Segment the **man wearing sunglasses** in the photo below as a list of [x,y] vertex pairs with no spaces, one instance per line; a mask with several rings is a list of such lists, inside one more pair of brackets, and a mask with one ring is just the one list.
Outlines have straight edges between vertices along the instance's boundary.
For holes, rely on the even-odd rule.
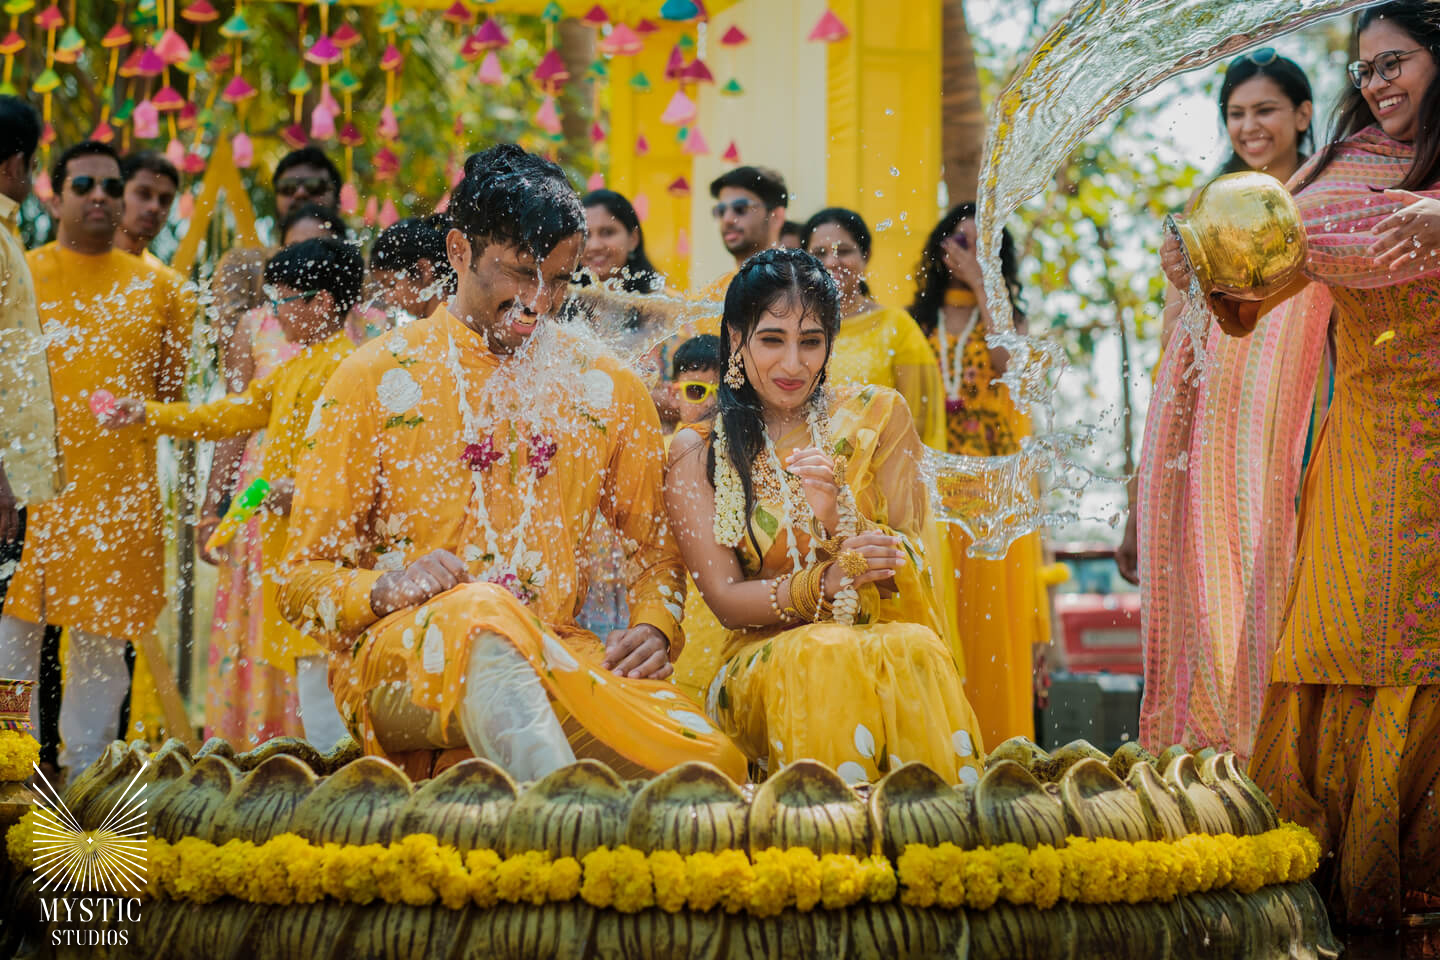
[[740,166],[718,177],[710,185],[710,192],[716,203],[711,211],[718,225],[722,241],[728,253],[734,258],[735,268],[709,285],[700,295],[704,300],[723,301],[729,283],[743,263],[755,254],[779,244],[781,231],[785,222],[789,196],[785,181],[778,172],[764,167]]
[[144,638],[165,602],[160,500],[153,441],[141,430],[102,433],[89,409],[97,391],[175,401],[183,394],[195,300],[179,288],[176,276],[113,247],[124,187],[117,153],[106,144],[88,140],[63,151],[51,169],[58,240],[28,253],[39,317],[51,339],[46,348],[56,415],[56,433],[68,483],[59,496],[30,508],[23,551],[0,618],[0,675],[33,680],[37,676],[46,625],[68,627],[70,644],[60,713],[61,765],[73,770],[91,763],[117,734],[120,705],[130,684],[124,654],[126,643]]

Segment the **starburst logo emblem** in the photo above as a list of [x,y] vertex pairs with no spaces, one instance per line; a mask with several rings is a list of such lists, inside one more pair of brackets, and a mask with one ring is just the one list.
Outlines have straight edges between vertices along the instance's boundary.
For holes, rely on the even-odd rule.
[[140,776],[148,766],[148,760],[130,781],[99,827],[92,830],[84,829],[36,764],[35,769],[38,775],[36,817],[33,829],[33,847],[36,872],[35,881],[42,891],[90,891],[117,894],[140,891],[146,883],[146,798],[137,788]]

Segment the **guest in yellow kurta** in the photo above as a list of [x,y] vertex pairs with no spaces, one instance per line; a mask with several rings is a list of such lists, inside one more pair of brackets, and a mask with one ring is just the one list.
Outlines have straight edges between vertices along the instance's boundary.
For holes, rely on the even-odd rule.
[[68,484],[63,494],[32,511],[23,556],[5,603],[0,639],[38,657],[42,623],[67,626],[71,640],[61,724],[64,766],[86,765],[114,735],[128,674],[123,662],[124,643],[148,632],[165,602],[160,508],[153,440],[135,432],[118,434],[102,431],[89,410],[90,395],[96,390],[155,399],[176,399],[182,394],[194,303],[171,279],[137,258],[111,248],[122,188],[117,157],[107,145],[85,142],[61,154],[52,173],[58,202],[58,240],[29,254],[40,315],[53,339],[48,348],[60,451],[65,460]]
[[[980,458],[1018,453],[1020,440],[1029,430],[1028,418],[1014,406],[1007,386],[995,382],[1004,372],[1008,353],[988,347],[989,318],[974,241],[974,204],[960,204],[942,219],[928,239],[920,265],[913,315],[932,340],[944,386],[947,425],[945,451]],[[988,743],[1016,736],[1034,737],[1034,646],[1051,642],[1049,598],[1041,576],[1043,546],[1038,531],[1017,539],[1002,559],[968,556],[971,540],[958,525],[948,525],[949,546],[955,569],[954,588],[959,629],[966,651],[966,691],[979,716]],[[1013,244],[1007,231],[1002,243],[1001,264],[1008,288],[1019,291]],[[1016,329],[1024,331],[1024,313],[1014,310]]]
[[938,634],[939,613],[920,541],[930,501],[917,467],[922,447],[905,403],[892,389],[852,384],[826,388],[826,363],[840,323],[837,288],[814,257],[797,250],[771,250],[751,259],[733,282],[721,331],[728,354],[715,429],[687,428],[672,441],[665,496],[686,564],[715,615],[730,629],[720,667],[708,684],[707,714],[738,743],[761,775],[801,758],[820,759],[852,782],[872,781],[906,762],[921,761],[952,783],[978,780],[983,743],[949,650]]
[[253,382],[245,391],[204,405],[146,402],[123,397],[101,421],[114,428],[144,422],[153,432],[215,440],[264,428],[259,474],[271,486],[261,516],[262,553],[263,661],[297,677],[301,717],[307,738],[321,750],[327,750],[346,733],[328,690],[324,653],[316,641],[291,627],[278,610],[274,575],[283,554],[296,465],[324,385],[355,344],[344,327],[349,309],[361,298],[363,260],[355,247],[335,239],[312,239],[281,250],[265,265],[265,283],[273,292],[275,312],[288,340],[304,349],[270,374]]
[[114,247],[141,258],[153,266],[167,266],[148,249],[167,222],[179,188],[180,178],[175,166],[160,153],[142,150],[127,154],[121,161],[121,175],[125,185],[122,216],[114,235]]
[[[741,755],[666,678],[680,646],[678,622],[684,600],[683,572],[661,503],[662,443],[653,405],[641,381],[615,361],[589,356],[553,319],[583,246],[584,210],[557,166],[506,144],[471,157],[451,203],[447,251],[459,283],[452,305],[368,344],[342,363],[323,395],[310,449],[302,453],[280,600],[292,624],[325,634],[331,657],[331,683],[342,714],[369,753],[389,755],[422,776],[470,752],[490,758],[522,780],[542,776],[579,756],[603,759],[625,777],[656,773],[686,760],[708,760],[739,780],[745,774]],[[631,548],[630,625],[602,641],[574,624],[584,599],[578,554],[592,523],[611,521]]]

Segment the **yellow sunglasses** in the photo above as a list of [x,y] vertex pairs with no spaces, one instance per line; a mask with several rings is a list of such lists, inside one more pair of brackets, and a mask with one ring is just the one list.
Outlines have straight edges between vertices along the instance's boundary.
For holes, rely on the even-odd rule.
[[709,400],[718,388],[716,384],[699,381],[682,381],[676,383],[681,395],[687,402],[697,405],[702,404]]

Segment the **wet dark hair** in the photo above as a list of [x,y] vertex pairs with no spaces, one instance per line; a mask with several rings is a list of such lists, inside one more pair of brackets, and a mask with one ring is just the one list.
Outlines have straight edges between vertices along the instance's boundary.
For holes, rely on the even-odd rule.
[[154,151],[140,151],[127,154],[120,160],[121,179],[127,183],[131,181],[138,172],[147,171],[170,179],[178,190],[180,183],[180,176],[175,166],[162,155]]
[[421,260],[431,263],[433,277],[440,282],[446,295],[454,292],[456,277],[448,258],[445,243],[445,232],[450,228],[446,222],[443,230],[436,227],[434,216],[425,218],[408,218],[398,221],[381,233],[372,246],[369,264],[371,270],[401,271],[412,276]]
[[[819,227],[828,224],[838,225],[850,235],[864,259],[869,260],[872,247],[872,236],[868,226],[860,214],[850,209],[839,207],[827,207],[811,216],[801,229],[800,238],[801,248],[807,250],[813,234]],[[868,284],[863,278],[860,282],[860,293],[866,297],[870,296],[870,289]]]
[[581,201],[583,208],[602,207],[629,232],[637,235],[638,243],[634,250],[630,251],[625,264],[625,273],[620,284],[622,289],[630,292],[653,293],[660,285],[658,272],[648,257],[645,247],[643,232],[638,216],[631,202],[620,193],[602,188],[586,193]]
[[326,291],[330,293],[340,316],[344,316],[360,300],[364,267],[363,259],[356,245],[337,239],[327,238],[313,238],[282,249],[267,261],[264,271],[264,283],[287,286],[299,291]]
[[[1227,67],[1218,98],[1218,103],[1222,126],[1226,121],[1229,102],[1235,90],[1242,84],[1256,77],[1264,77],[1272,80],[1295,107],[1313,100],[1311,85],[1305,71],[1293,60],[1277,55],[1263,63],[1257,62],[1251,54],[1243,54],[1231,61]],[[1298,139],[1299,161],[1303,164],[1309,151],[1314,151],[1313,121]],[[1220,170],[1220,174],[1243,172],[1251,169],[1232,147],[1230,156]]]
[[800,237],[804,234],[805,224],[791,220],[785,220],[782,225],[780,235],[782,237],[789,235]]
[[16,96],[4,95],[0,97],[0,163],[19,153],[29,162],[38,147],[42,129],[40,115],[28,102]]
[[729,187],[747,190],[759,197],[767,210],[788,206],[789,198],[788,188],[781,174],[769,168],[752,166],[741,166],[726,172],[712,181],[710,185],[710,193],[713,198],[718,198],[722,189]]
[[[800,309],[803,315],[818,319],[825,333],[827,366],[840,325],[838,287],[817,259],[803,250],[776,248],[763,251],[746,261],[728,287],[721,327],[721,371],[729,368],[732,338],[742,345],[748,340],[767,311]],[[732,390],[722,379],[717,391],[717,414],[725,429],[728,454],[741,479],[744,492],[747,523],[755,504],[752,464],[765,446],[766,430],[762,417],[760,397],[748,380],[739,390]],[[715,450],[712,442],[707,457],[707,473],[713,485],[715,473]],[[822,370],[817,382],[817,391],[826,381],[826,370]]]
[[62,152],[52,165],[51,172],[51,183],[57,196],[63,192],[70,162],[83,156],[107,156],[114,160],[119,167],[120,158],[116,150],[108,144],[93,140],[87,140],[73,145]]
[[512,144],[501,144],[467,158],[462,181],[455,187],[447,213],[455,227],[466,234],[476,254],[492,243],[520,248],[538,261],[547,257],[564,238],[586,234],[586,222],[581,201],[559,165]]
[[[942,245],[946,239],[955,233],[962,221],[976,218],[976,206],[972,201],[955,206],[937,225],[928,237],[916,270],[917,288],[909,312],[927,336],[935,331],[950,279],[948,269],[944,263]],[[1009,293],[1012,310],[1017,317],[1025,317],[1018,275],[1018,261],[1012,236],[1007,227],[1003,232],[1000,253],[1001,272]],[[974,291],[978,296],[982,291]]]
[[350,237],[349,228],[339,211],[332,207],[313,203],[308,203],[291,209],[281,221],[279,235],[282,242],[284,238],[293,227],[305,220],[316,220],[338,239],[347,241]]
[[339,169],[329,157],[318,147],[308,146],[288,152],[276,165],[272,178],[272,183],[277,183],[285,172],[297,166],[313,166],[325,170],[337,195],[343,183],[343,179]]
[[[1365,9],[1357,17],[1351,43],[1352,57],[1358,57],[1359,35],[1376,21],[1384,19],[1405,32],[1440,64],[1440,5],[1421,0],[1393,0],[1387,3]],[[1432,81],[1417,106],[1418,125],[1414,144],[1414,161],[1403,179],[1395,186],[1401,189],[1418,190],[1428,188],[1440,180],[1440,82]],[[1333,161],[1339,144],[1377,122],[1361,90],[1349,84],[1348,90],[1336,108],[1331,141],[1321,150],[1319,161],[1296,189],[1297,193],[1315,181]]]
[[672,377],[677,378],[683,373],[697,371],[712,371],[719,372],[721,363],[721,341],[718,336],[711,334],[700,334],[685,341],[675,352],[672,362]]

